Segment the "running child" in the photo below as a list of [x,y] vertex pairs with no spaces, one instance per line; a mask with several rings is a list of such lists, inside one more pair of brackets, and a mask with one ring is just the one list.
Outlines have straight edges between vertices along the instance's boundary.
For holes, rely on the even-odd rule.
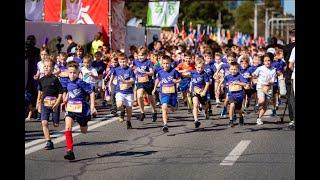
[[171,67],[171,59],[169,56],[165,55],[162,58],[162,69],[159,70],[157,74],[157,79],[155,80],[155,84],[152,93],[155,94],[156,89],[159,83],[160,83],[160,99],[162,111],[163,125],[163,129],[162,127],[163,132],[168,132],[168,124],[167,126],[168,118],[168,108],[170,107],[173,112],[176,110],[177,104],[177,90],[176,85],[180,80],[180,75],[178,71],[174,68]]
[[[75,158],[73,149],[73,145],[72,128],[74,121],[77,121],[80,126],[81,133],[86,134],[88,127],[88,122],[91,118],[91,115],[95,115],[96,112],[95,107],[95,96],[92,85],[87,83],[79,78],[79,66],[77,62],[72,61],[67,64],[68,69],[69,79],[67,86],[67,94],[66,105],[65,128],[66,150],[65,159],[70,160],[74,160]],[[86,97],[89,93],[90,99],[90,104],[86,101]]]

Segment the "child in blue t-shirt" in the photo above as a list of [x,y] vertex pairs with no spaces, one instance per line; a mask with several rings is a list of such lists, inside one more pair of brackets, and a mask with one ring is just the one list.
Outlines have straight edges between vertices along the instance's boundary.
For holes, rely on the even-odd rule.
[[243,87],[248,88],[249,86],[247,79],[244,78],[239,72],[239,64],[235,62],[231,62],[233,63],[230,63],[230,69],[229,67],[230,74],[224,77],[224,81],[223,82],[227,88],[228,89],[228,93],[227,95],[229,104],[230,102],[229,115],[229,120],[230,118],[229,125],[231,127],[233,127],[236,120],[236,116],[235,114],[238,110],[239,116],[239,123],[240,125],[244,125],[244,121],[242,109],[242,105],[245,95],[243,91]]
[[[131,121],[132,114],[133,92],[133,86],[135,77],[134,74],[133,70],[129,67],[128,63],[128,59],[124,53],[120,53],[118,56],[119,67],[115,68],[111,76],[110,80],[109,87],[111,87],[111,84],[115,78],[117,80],[117,84],[115,89],[116,93],[116,97],[115,95],[116,100],[117,110],[119,110],[122,112],[126,112],[127,114],[127,119],[126,123],[127,125],[127,129],[131,129],[132,128]],[[121,113],[121,114],[118,121],[123,122],[125,113]],[[126,111],[124,111],[124,110],[124,105],[126,109]]]
[[136,79],[137,99],[140,109],[141,114],[140,115],[138,120],[143,121],[145,117],[144,106],[144,93],[148,94],[148,99],[150,102],[152,109],[152,121],[155,122],[157,118],[157,114],[154,97],[153,98],[152,92],[154,85],[154,83],[152,77],[154,74],[154,66],[150,60],[146,59],[147,51],[144,47],[140,47],[138,51],[138,59],[133,61],[133,68],[135,73]]
[[[88,122],[91,118],[91,115],[96,115],[95,102],[95,96],[92,85],[85,82],[79,78],[79,72],[80,72],[78,63],[72,61],[67,64],[68,68],[69,80],[67,83],[67,93],[66,106],[65,127],[66,149],[67,150],[66,155],[63,157],[68,160],[74,160],[75,158],[73,150],[73,145],[72,128],[74,121],[78,122],[80,126],[81,133],[86,134],[88,127]],[[89,93],[90,97],[90,104],[86,101],[86,97]]]
[[159,83],[160,83],[160,100],[162,111],[162,116],[164,125],[163,126],[163,130],[164,132],[168,132],[168,127],[167,123],[168,119],[168,107],[170,106],[172,111],[175,111],[177,106],[177,89],[176,85],[180,80],[180,75],[178,71],[174,68],[171,67],[171,59],[169,56],[165,55],[162,58],[162,69],[159,70],[157,74],[157,79],[155,80],[155,84],[152,93],[155,94],[156,89]]
[[209,88],[210,78],[208,74],[204,71],[204,63],[203,61],[199,61],[195,66],[196,70],[192,71],[191,74],[190,90],[192,98],[193,104],[193,112],[195,128],[199,128],[200,124],[201,124],[198,119],[198,108],[200,104],[204,106],[205,111],[206,119],[209,119],[208,108],[207,93]]

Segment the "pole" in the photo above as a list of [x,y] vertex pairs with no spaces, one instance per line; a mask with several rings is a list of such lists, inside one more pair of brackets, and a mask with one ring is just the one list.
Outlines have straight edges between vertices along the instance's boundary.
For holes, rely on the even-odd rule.
[[281,30],[280,29],[281,34],[281,38],[283,38],[283,22],[281,22],[281,26],[280,28]]
[[111,0],[109,0],[109,5],[108,3],[109,9],[108,17],[109,21],[109,48],[112,49],[112,40],[111,42],[112,36],[112,25],[111,27],[112,21],[112,11],[111,13],[112,9]]
[[258,15],[257,4],[255,4],[254,15],[254,41],[257,37],[257,27],[258,29],[257,24],[257,17]]
[[268,40],[268,9],[270,8],[266,8],[265,11],[265,45]]

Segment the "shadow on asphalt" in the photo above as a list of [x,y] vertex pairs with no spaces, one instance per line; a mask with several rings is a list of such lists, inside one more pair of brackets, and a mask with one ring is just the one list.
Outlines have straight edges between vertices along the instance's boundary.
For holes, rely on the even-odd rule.
[[[129,141],[127,140],[116,140],[114,141],[95,142],[82,142],[74,144],[74,146],[84,146],[99,145],[103,145],[114,144]],[[56,147],[55,149],[65,148],[65,146],[61,147]]]
[[69,161],[73,163],[76,162],[88,160],[93,160],[99,158],[110,157],[117,156],[124,157],[128,156],[132,157],[130,156],[140,157],[150,155],[159,151],[117,151],[115,152],[108,153],[104,154],[101,154],[97,153],[97,157],[84,158],[82,159],[75,160]]
[[[131,128],[134,129],[141,130],[148,129],[161,128],[164,126],[160,125],[156,125],[158,126],[153,126],[145,127]],[[169,128],[177,127],[181,127],[186,125],[168,125]]]

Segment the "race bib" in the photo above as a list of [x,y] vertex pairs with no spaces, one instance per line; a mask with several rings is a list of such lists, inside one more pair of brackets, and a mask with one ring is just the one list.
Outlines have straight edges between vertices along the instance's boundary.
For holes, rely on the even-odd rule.
[[229,90],[230,92],[241,91],[242,90],[242,86],[237,84],[233,84],[229,85]]
[[70,100],[70,102],[69,100],[66,107],[66,111],[70,112],[81,113],[82,111],[82,102],[80,101],[74,101]]
[[131,88],[132,85],[130,84],[124,83],[120,83],[120,90],[126,90],[130,88]]
[[278,80],[284,80],[284,78],[283,74],[282,74],[278,76]]
[[68,77],[68,71],[61,71],[59,75],[61,77]]
[[149,79],[148,75],[141,75],[139,76],[138,77],[138,83],[144,83],[149,81]]
[[169,94],[175,93],[175,85],[173,84],[165,84],[163,85],[162,86],[162,93]]
[[196,86],[194,86],[194,91],[196,94],[200,94],[203,90],[204,89]]
[[46,96],[44,99],[44,106],[47,107],[51,107],[56,103],[56,99],[58,98],[51,96]]

